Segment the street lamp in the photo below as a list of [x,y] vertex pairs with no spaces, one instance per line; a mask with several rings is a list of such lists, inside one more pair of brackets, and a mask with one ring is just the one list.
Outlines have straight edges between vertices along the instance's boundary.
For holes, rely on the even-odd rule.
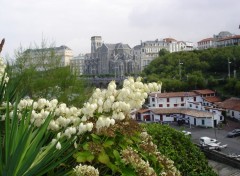
[[181,81],[181,65],[184,63],[180,62],[180,61],[179,59],[179,76]]
[[229,57],[228,60],[228,76],[230,79],[230,66],[231,62],[229,61]]

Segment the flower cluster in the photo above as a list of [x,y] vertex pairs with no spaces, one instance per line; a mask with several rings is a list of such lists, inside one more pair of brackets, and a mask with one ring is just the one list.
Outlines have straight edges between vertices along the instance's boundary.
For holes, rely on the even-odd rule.
[[129,148],[124,149],[121,153],[123,161],[125,164],[129,164],[135,169],[138,174],[138,175],[147,176],[157,176],[157,175],[152,167],[150,167],[149,163],[145,161],[139,156],[137,151],[133,150],[131,147],[127,147]]
[[108,127],[115,124],[115,120],[123,120],[126,118],[130,117],[129,115],[132,109],[140,108],[145,101],[149,92],[157,91],[161,89],[161,84],[154,83],[142,84],[140,76],[135,82],[133,77],[129,77],[128,79],[124,80],[123,84],[123,88],[119,90],[116,89],[115,81],[111,81],[108,86],[108,88],[104,90],[96,89],[91,97],[87,103],[85,103],[82,109],[83,116],[81,120],[86,121],[90,119],[97,116],[93,116],[97,114],[103,114],[98,117],[96,124],[97,131],[101,129],[101,128]]
[[55,99],[49,101],[43,98],[39,98],[36,102],[29,98],[22,99],[17,105],[18,109],[17,114],[20,120],[21,119],[23,111],[24,113],[27,108],[31,114],[31,123],[36,127],[40,127],[50,115],[52,118],[47,129],[56,132],[61,132],[59,137],[55,141],[57,149],[61,149],[61,145],[58,139],[64,136],[68,138],[75,137],[82,134],[86,132],[91,132],[94,128],[98,131],[105,128],[115,125],[116,121],[121,121],[125,119],[130,117],[131,110],[137,108],[141,107],[147,97],[147,93],[161,89],[161,85],[157,84],[158,83],[143,84],[140,78],[138,78],[135,83],[134,78],[130,77],[124,81],[123,88],[118,91],[114,80],[110,82],[107,89],[102,90],[97,88],[93,93],[88,102],[87,101],[81,109],[74,107],[69,107],[64,103],[60,103]]
[[4,76],[4,82],[6,82],[7,83],[9,79],[7,76],[8,75],[3,75],[7,73],[5,73],[6,66],[2,58],[0,56],[0,80],[1,82]]
[[99,176],[99,172],[97,168],[96,170],[95,168],[91,166],[83,165],[80,164],[74,168],[74,175],[77,176]]
[[161,164],[162,167],[163,165],[163,170],[161,174],[163,176],[179,176],[181,175],[179,171],[178,171],[174,165],[174,162],[165,156],[158,152],[157,147],[152,141],[152,137],[146,132],[142,132],[140,135],[142,141],[140,145],[139,146],[146,152],[150,155],[154,156],[156,157],[159,164]]
[[144,84],[141,82],[141,78],[140,77],[136,79],[136,83],[133,78],[134,77],[129,77],[128,79],[124,80],[123,85],[123,90],[122,88],[119,92],[119,95],[117,96],[117,100],[121,101],[128,102],[131,108],[132,109],[136,108],[137,109],[141,108],[141,107],[148,95],[147,93],[156,91],[161,90],[161,84],[154,83]]

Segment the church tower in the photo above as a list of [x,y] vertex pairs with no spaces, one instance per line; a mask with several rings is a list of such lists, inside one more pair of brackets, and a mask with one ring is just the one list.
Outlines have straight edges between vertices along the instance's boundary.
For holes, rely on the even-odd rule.
[[101,47],[102,43],[102,37],[100,36],[92,36],[91,39],[91,55],[93,58],[96,52],[97,48]]

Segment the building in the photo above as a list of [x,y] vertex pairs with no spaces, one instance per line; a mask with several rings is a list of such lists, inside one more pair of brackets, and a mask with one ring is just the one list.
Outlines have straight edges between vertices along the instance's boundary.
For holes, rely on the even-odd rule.
[[219,102],[217,107],[222,108],[226,110],[226,115],[230,117],[231,118],[235,119],[240,120],[240,98],[232,97],[228,99],[220,103]]
[[240,35],[236,35],[228,37],[221,39],[219,39],[216,43],[216,47],[224,47],[231,46],[240,45]]
[[44,70],[48,70],[54,67],[61,67],[68,66],[70,63],[70,59],[74,58],[73,57],[73,53],[71,49],[64,45],[63,45],[59,47],[46,48],[38,49],[29,49],[23,52],[24,57],[26,58],[25,63],[26,66],[29,67],[33,67],[38,70],[40,71]]
[[198,48],[200,50],[204,49],[213,48],[215,47],[214,40],[214,38],[207,38],[205,39],[200,40],[202,41],[197,42]]
[[205,106],[211,106],[215,107],[217,105],[215,104],[223,101],[218,97],[214,96],[212,97],[204,97],[203,99],[203,103],[201,103]]
[[91,38],[91,57],[87,59],[86,60],[85,65],[86,63],[86,74],[92,74],[97,75],[110,74],[115,76],[116,77],[124,77],[125,75],[132,74],[136,73],[137,68],[139,67],[133,56],[133,52],[131,48],[128,44],[119,43],[113,44],[106,44],[102,42],[102,38],[99,36],[94,36],[92,37]]
[[193,50],[193,44],[192,42],[178,41],[172,38],[165,38],[161,40],[158,40],[158,39],[151,41],[147,41],[143,42],[141,41],[140,45],[136,45],[133,49],[133,52],[135,60],[137,61],[140,66],[140,71],[142,71],[151,61],[159,56],[159,52],[161,49],[165,49],[171,53],[174,52],[184,51],[188,51]]
[[214,127],[214,123],[213,119],[214,119],[213,113],[208,112],[206,111],[202,111],[193,109],[183,108],[167,108],[169,109],[163,108],[158,108],[156,109],[151,109],[151,111],[150,116],[151,116],[153,121],[166,122],[176,122],[180,119],[182,119],[187,123],[190,125],[200,126],[207,127]]
[[209,127],[215,127],[224,120],[224,116],[222,114],[223,108],[217,108],[213,103],[213,101],[216,102],[220,99],[215,98],[215,92],[206,88],[205,90],[196,90],[189,92],[176,92],[164,93],[156,92],[150,93],[148,99],[149,105],[147,109],[142,109],[136,112],[136,119],[140,121],[150,121],[164,123],[176,122],[183,121],[191,126],[191,125]]
[[150,93],[149,96],[149,107],[153,107],[168,108],[186,107],[187,106],[187,102],[191,101],[192,102],[197,102],[201,101],[202,97],[194,92],[176,92],[164,93],[156,92],[154,93]]
[[71,73],[72,73],[77,76],[83,75],[84,74],[85,66],[84,68],[85,62],[85,55],[83,54],[79,54],[78,56],[74,57],[71,59],[70,60],[70,65]]
[[227,31],[221,31],[219,34],[215,35],[214,34],[212,38],[207,38],[202,40],[198,42],[197,41],[198,48],[199,50],[211,48],[223,47],[230,46],[240,45],[240,35],[235,35]]

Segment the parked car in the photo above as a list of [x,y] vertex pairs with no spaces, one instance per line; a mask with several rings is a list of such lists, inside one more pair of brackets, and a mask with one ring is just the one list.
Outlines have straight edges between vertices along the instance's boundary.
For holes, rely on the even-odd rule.
[[227,147],[227,144],[223,145],[219,145],[222,143],[220,142],[219,142],[215,139],[207,137],[201,137],[199,141],[200,142],[200,146],[203,148],[208,148],[210,150],[220,150]]
[[208,144],[212,143],[219,144],[221,143],[219,142],[215,139],[207,137],[201,137],[199,141],[200,145],[205,146]]
[[240,136],[240,129],[234,129],[234,130],[228,133],[227,136],[228,137],[233,137]]
[[182,132],[183,132],[185,136],[191,136],[191,132],[183,130]]

